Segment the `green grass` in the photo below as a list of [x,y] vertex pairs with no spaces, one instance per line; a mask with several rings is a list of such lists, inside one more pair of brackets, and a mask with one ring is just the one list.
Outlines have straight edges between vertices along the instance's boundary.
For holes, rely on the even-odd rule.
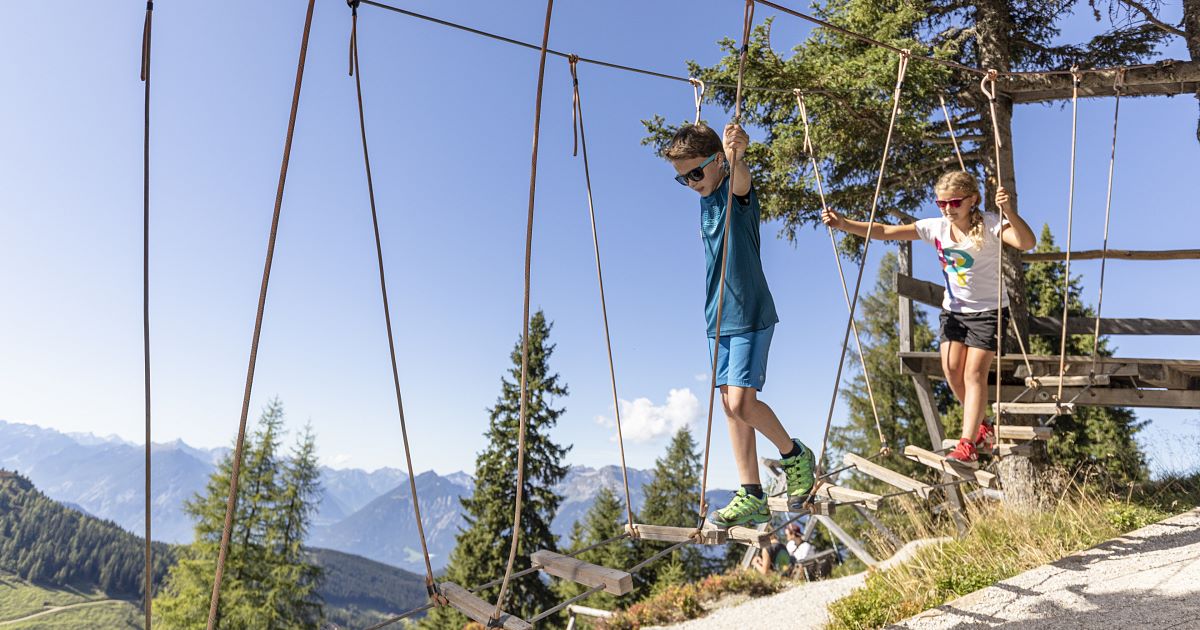
[[8,573],[0,572],[0,622],[21,618],[41,611],[53,606],[61,606],[99,599],[105,599],[105,595],[89,592],[81,592],[76,590],[41,586],[29,582]]
[[[829,606],[830,630],[877,628],[893,623],[1036,567],[1051,562],[1119,535],[1165,518],[1169,513],[1155,508],[1100,499],[1086,492],[1066,497],[1052,509],[1031,513],[1014,512],[1001,505],[972,508],[971,526],[966,536],[945,544],[924,548],[903,565],[868,576],[863,587]],[[952,525],[918,524],[925,537],[953,536]]]
[[24,622],[2,627],[6,630],[76,630],[88,628],[100,628],[111,630],[139,629],[143,627],[143,619],[141,610],[135,603],[124,601],[109,601],[74,609],[58,611]]

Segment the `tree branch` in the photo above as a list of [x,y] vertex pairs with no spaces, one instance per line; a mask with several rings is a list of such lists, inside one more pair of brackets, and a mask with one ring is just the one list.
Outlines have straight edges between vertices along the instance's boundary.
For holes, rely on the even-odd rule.
[[1188,37],[1187,33],[1162,21],[1156,17],[1150,9],[1135,0],[1116,0],[1121,3],[1143,14],[1147,22],[1171,34],[1187,39]]

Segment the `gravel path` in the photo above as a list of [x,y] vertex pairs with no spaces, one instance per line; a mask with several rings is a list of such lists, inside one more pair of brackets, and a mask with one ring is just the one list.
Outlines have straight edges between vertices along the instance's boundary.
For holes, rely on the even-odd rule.
[[[828,622],[827,608],[830,603],[846,595],[863,584],[866,573],[834,579],[803,583],[777,594],[718,609],[701,618],[670,626],[668,630],[818,630]],[[885,569],[908,558],[916,549],[928,544],[940,542],[947,539],[930,539],[910,542],[890,558],[879,565],[879,569]],[[664,628],[649,628],[645,630],[667,630]]]
[[1104,628],[1193,630],[1200,629],[1200,508],[1100,544],[1048,565],[1044,565],[911,618],[891,628],[918,630],[952,629],[961,630],[991,627],[1087,630]]

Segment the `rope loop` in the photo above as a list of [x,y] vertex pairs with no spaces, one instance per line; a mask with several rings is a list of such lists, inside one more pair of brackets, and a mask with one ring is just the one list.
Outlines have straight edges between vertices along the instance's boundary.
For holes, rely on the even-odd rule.
[[348,55],[348,76],[354,76],[357,56],[357,12],[358,0],[347,0],[347,4],[351,9],[352,13],[351,26]]
[[701,119],[701,112],[703,99],[706,91],[705,83],[701,79],[689,76],[688,80],[691,84],[694,92],[695,112],[695,117],[694,124],[699,124]]
[[567,56],[567,59],[572,79],[573,93],[572,113],[573,133],[573,157],[578,156],[579,142],[579,116],[580,112],[579,87],[577,69],[577,65],[580,59],[578,55],[572,53]]
[[994,102],[996,99],[996,80],[998,75],[998,71],[994,69],[988,69],[986,75],[981,79],[980,86],[981,91],[987,96],[990,101]]
[[1114,79],[1114,93],[1119,96],[1123,94],[1125,90],[1125,84],[1126,68],[1122,67],[1117,69]]

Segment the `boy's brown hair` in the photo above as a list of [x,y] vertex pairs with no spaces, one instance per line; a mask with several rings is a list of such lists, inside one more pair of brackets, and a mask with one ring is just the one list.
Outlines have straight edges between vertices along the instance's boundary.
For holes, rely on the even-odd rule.
[[702,123],[696,124],[685,124],[677,131],[661,153],[668,160],[682,160],[702,157],[706,158],[712,154],[722,152],[723,144],[720,137],[713,129]]

